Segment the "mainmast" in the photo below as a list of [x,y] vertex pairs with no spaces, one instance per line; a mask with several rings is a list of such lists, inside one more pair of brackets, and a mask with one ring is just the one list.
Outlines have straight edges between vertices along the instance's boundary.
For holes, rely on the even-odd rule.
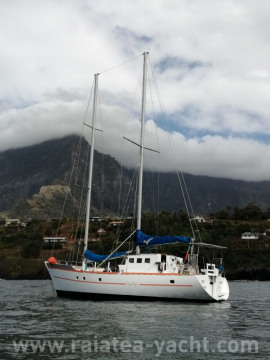
[[[94,77],[94,98],[93,102],[92,123],[91,148],[90,152],[89,171],[87,195],[86,214],[85,225],[84,246],[83,255],[86,250],[88,246],[89,226],[90,213],[91,201],[92,183],[93,171],[94,149],[96,124],[96,113],[97,101],[98,79],[98,75],[100,74],[95,74]],[[82,267],[84,270],[86,263],[85,258],[83,258],[83,262]]]
[[[148,52],[144,52],[143,74],[142,95],[141,121],[141,126],[140,147],[140,153],[139,174],[138,195],[137,217],[137,230],[141,230],[141,222],[142,202],[142,194],[143,176],[143,172],[144,150],[144,141],[145,119],[145,113],[146,91],[147,69],[147,57],[149,53]],[[137,244],[136,249],[136,254],[140,254],[140,248]]]

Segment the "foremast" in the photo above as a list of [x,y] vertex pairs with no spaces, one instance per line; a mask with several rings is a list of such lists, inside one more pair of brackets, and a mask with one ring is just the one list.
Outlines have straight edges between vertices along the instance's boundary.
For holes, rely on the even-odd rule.
[[[88,181],[87,194],[86,213],[85,224],[84,247],[83,254],[84,254],[87,249],[88,245],[89,227],[90,214],[91,202],[92,184],[93,172],[94,148],[95,144],[95,140],[96,120],[97,96],[98,86],[98,78],[99,74],[95,74],[94,77],[94,94],[93,105],[92,118],[92,122],[91,147],[90,151],[89,172]],[[86,258],[83,256],[82,269],[84,270],[86,267]]]
[[[143,69],[143,75],[142,92],[142,96],[141,119],[141,125],[140,146],[140,150],[139,173],[138,193],[137,216],[137,230],[141,230],[141,223],[142,201],[142,193],[143,179],[143,175],[144,147],[144,142],[145,120],[145,111],[146,95],[146,91],[147,69],[147,58],[149,53],[148,52],[144,52],[143,54],[144,58]],[[136,247],[136,254],[140,254],[140,247],[138,244]]]

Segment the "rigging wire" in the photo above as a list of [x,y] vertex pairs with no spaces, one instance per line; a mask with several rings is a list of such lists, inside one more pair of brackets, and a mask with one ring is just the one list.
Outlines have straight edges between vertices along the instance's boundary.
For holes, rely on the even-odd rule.
[[100,74],[104,74],[104,73],[115,69],[129,62],[133,61],[138,58],[142,56],[142,54],[141,54],[137,56],[136,56],[125,61],[119,64],[109,68],[98,73]]
[[[194,217],[194,213],[189,194],[184,177],[181,164],[180,165],[179,159],[178,161],[180,168],[180,175],[178,170],[177,175],[183,198],[183,199],[188,216],[192,232],[194,239],[196,238],[194,229],[194,225],[192,223],[191,217],[195,218]],[[151,62],[150,61],[150,55],[149,57],[149,62],[157,94],[158,99],[162,113],[165,114],[164,107],[163,105],[161,96],[158,88],[156,79]],[[167,132],[168,136],[169,144],[172,154],[174,157],[175,160],[176,158],[174,147],[170,136],[168,135],[171,133],[168,122],[166,120]],[[198,230],[198,227],[196,223],[195,224],[196,230]],[[200,234],[199,232],[198,232],[200,240],[201,242]]]
[[[151,100],[152,108],[153,119],[155,124],[155,128],[157,144],[158,153],[159,158],[159,162],[161,162],[160,151],[159,139],[157,129],[156,117],[155,112],[153,96],[151,82],[150,83],[150,78],[148,77],[149,88]],[[155,216],[155,220],[156,234],[157,236],[159,233],[158,214],[159,214],[160,206],[160,196],[159,181],[159,172],[157,172],[157,208],[156,212],[154,211]],[[153,193],[153,205],[154,203],[154,191]],[[150,61],[148,57],[148,61],[150,65]],[[152,172],[152,176],[153,178],[153,174]],[[153,71],[152,74],[153,76]],[[154,208],[155,210],[155,205]]]
[[[61,210],[60,217],[56,231],[56,236],[58,236],[60,229],[61,223],[66,205],[68,196],[71,194],[71,186],[73,176],[75,185],[73,192],[76,198],[76,186],[78,183],[80,175],[80,167],[78,158],[79,158],[82,148],[82,143],[84,127],[90,125],[87,125],[86,120],[89,109],[90,104],[92,97],[94,86],[94,81],[93,81],[85,112],[84,114],[82,126],[76,153],[72,165],[71,174],[69,178],[68,187],[69,191],[67,191],[65,197],[63,205]],[[77,220],[77,227],[75,233],[75,241],[78,236],[79,231],[79,227],[83,213],[85,216],[85,206],[82,206],[83,202],[83,197],[86,174],[86,165],[85,167],[82,189],[79,204],[79,210]],[[141,53],[140,55],[129,59],[117,65],[100,72],[100,74],[107,72],[112,70],[136,59],[142,56]],[[103,189],[104,180],[103,176],[104,160],[102,155],[102,173],[101,184]],[[73,258],[74,249],[73,246],[70,252],[69,257]],[[100,213],[103,214],[103,201],[102,199]],[[54,250],[54,243],[51,252],[51,257]],[[101,122],[103,126],[102,117],[100,111]],[[82,228],[80,226],[81,230],[80,237],[82,233]],[[102,139],[102,146],[103,144],[103,137]],[[99,102],[100,105],[100,99]],[[73,229],[73,223],[72,226]]]
[[[55,236],[58,236],[60,230],[61,222],[63,218],[64,211],[65,209],[68,196],[69,195],[71,190],[71,186],[73,175],[76,170],[76,159],[77,161],[76,157],[74,160],[72,159],[73,160],[71,172],[67,186],[70,191],[67,191],[65,197],[64,202],[62,207],[58,224],[56,231]],[[86,111],[85,111],[83,123],[81,129],[81,134],[79,138],[79,142],[77,148],[77,155],[81,146],[82,136],[85,121],[89,106],[91,97],[92,97],[93,87],[94,83],[92,81],[92,85],[89,97],[88,99]],[[51,255],[52,256],[54,249],[54,247],[55,243],[54,243],[52,248]]]
[[[122,167],[122,162],[121,165],[121,173],[120,182],[119,201],[119,205],[117,214],[119,215],[120,219],[124,219],[127,215],[126,216],[129,207],[126,207],[126,202],[123,206],[122,214],[121,211],[121,203],[122,183],[122,178],[123,174]],[[129,103],[129,107],[132,108],[135,102],[136,96],[137,96],[139,87],[140,80],[139,78],[133,95],[134,96],[130,96],[128,103]],[[112,244],[112,248],[115,244],[117,245],[122,233],[123,229],[123,225],[118,227],[117,228],[116,237],[114,242]],[[123,65],[124,64],[128,62],[138,58],[142,56],[143,55],[140,55],[136,57],[124,62],[116,67]],[[130,123],[131,114],[129,111],[128,116],[127,123]],[[123,139],[127,139],[124,136],[122,139],[122,149],[123,147]],[[114,67],[110,69],[114,69],[115,67]],[[127,196],[126,199],[128,198]]]
[[[101,101],[101,97],[99,89],[98,90],[98,95],[97,93],[98,102],[98,106],[100,119],[101,125],[101,130],[102,134],[101,139],[101,168],[100,177],[101,177],[100,181],[100,185],[99,189],[97,185],[96,190],[100,196],[98,195],[100,199],[100,204],[99,215],[101,218],[101,224],[100,229],[101,227],[103,222],[104,208],[104,194],[105,190],[104,183],[104,156],[105,158],[104,149],[104,134],[103,130],[104,128],[102,112]],[[99,235],[99,251],[100,249],[103,253],[103,245],[101,239],[101,235]]]

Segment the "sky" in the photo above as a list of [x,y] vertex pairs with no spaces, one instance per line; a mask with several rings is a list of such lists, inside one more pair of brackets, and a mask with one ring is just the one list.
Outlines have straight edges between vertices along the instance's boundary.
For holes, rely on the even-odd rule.
[[[160,150],[160,154],[146,151],[146,167],[168,172],[179,166],[186,173],[252,181],[270,180],[270,20],[270,2],[266,0],[255,1],[251,0],[113,0],[0,0],[0,80],[0,151],[27,146],[75,133],[80,133],[92,87],[94,74],[99,72],[99,111],[98,126],[102,126],[103,134],[97,141],[97,149],[113,156],[124,165],[136,165],[134,146],[130,143],[124,145],[123,135],[137,142],[140,105],[136,109],[135,104],[141,93],[142,52],[149,52],[150,67],[148,73],[154,72],[153,90],[157,85],[159,97],[152,96],[152,90],[147,92],[148,102],[163,105],[156,110],[147,106],[145,147]],[[87,121],[91,121],[91,115],[87,115]]]

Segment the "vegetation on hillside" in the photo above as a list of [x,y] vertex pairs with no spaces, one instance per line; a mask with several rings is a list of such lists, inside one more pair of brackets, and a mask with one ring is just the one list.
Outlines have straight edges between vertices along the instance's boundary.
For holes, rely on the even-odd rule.
[[[237,279],[242,278],[263,280],[270,279],[269,259],[270,255],[270,209],[264,210],[252,203],[241,209],[227,207],[216,213],[211,213],[211,221],[200,223],[196,222],[196,234],[204,242],[227,246],[228,249],[224,251],[225,267],[229,279]],[[58,259],[67,259],[81,261],[82,242],[74,242],[76,227],[73,221],[67,219],[61,223],[50,221],[33,220],[25,227],[14,224],[6,226],[3,219],[0,223],[0,278],[43,278],[48,276],[42,263],[51,255],[51,245],[44,244],[43,236],[54,236],[59,224],[60,226],[58,236],[65,236],[68,240],[68,244],[64,248],[60,244],[54,248],[54,253]],[[193,236],[190,230],[190,221],[186,213],[182,211],[172,213],[164,210],[157,214],[145,212],[142,219],[142,230],[146,233],[156,235],[176,234],[187,236]],[[93,252],[101,253],[109,253],[113,246],[113,242],[118,238],[119,243],[127,237],[134,226],[134,219],[130,218],[125,221],[120,233],[118,228],[109,224],[112,219],[105,219],[90,223],[90,237],[89,246]],[[150,251],[159,251],[176,254],[183,257],[187,249],[186,244],[165,246]],[[258,240],[242,240],[240,235],[244,232],[260,233]],[[212,258],[205,250],[200,250],[207,261]],[[107,232],[101,236],[96,233],[101,227]],[[134,244],[126,243],[124,250],[134,248]],[[80,224],[80,237],[83,238],[83,224]]]

